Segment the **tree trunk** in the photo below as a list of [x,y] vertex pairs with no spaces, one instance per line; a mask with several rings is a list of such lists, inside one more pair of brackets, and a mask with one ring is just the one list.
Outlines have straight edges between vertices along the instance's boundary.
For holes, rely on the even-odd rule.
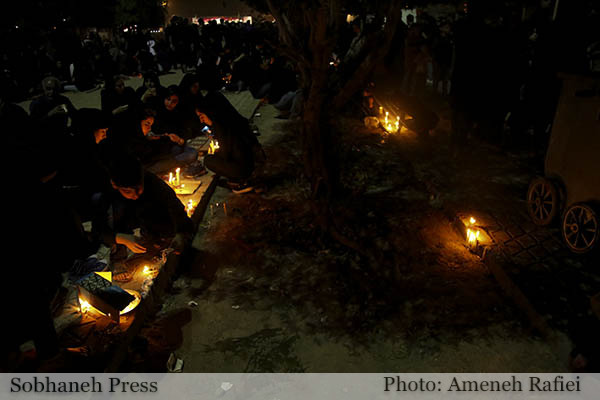
[[333,145],[329,111],[327,107],[328,98],[327,93],[328,74],[326,69],[313,69],[311,85],[304,103],[303,126],[303,152],[305,171],[310,180],[313,199],[318,217],[327,225],[330,204],[338,184],[338,174],[334,157],[335,152],[331,151]]

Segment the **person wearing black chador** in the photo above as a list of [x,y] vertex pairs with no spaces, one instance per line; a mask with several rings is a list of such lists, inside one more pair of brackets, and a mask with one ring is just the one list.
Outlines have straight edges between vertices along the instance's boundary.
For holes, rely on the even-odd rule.
[[101,110],[114,116],[121,115],[126,111],[133,109],[140,103],[141,99],[137,99],[134,89],[130,87],[126,87],[123,79],[119,76],[115,76],[106,80],[105,87],[101,93]]
[[73,133],[64,143],[64,155],[62,164],[60,168],[60,179],[73,206],[85,221],[91,216],[94,195],[104,191],[109,187],[108,173],[105,166],[107,158],[106,138],[111,121],[110,115],[96,109],[83,108],[78,110],[73,121],[72,129]]
[[233,118],[224,118],[211,109],[198,104],[196,108],[197,116],[202,123],[209,128],[214,142],[218,143],[218,147],[213,154],[205,155],[204,164],[206,168],[227,179],[232,190],[235,194],[250,192],[253,188],[247,183],[255,167],[255,154],[263,151],[255,136],[250,130],[248,124]]
[[7,226],[10,232],[5,245],[17,262],[4,269],[3,278],[5,283],[0,295],[0,302],[5,305],[3,315],[12,324],[10,329],[5,329],[0,347],[0,364],[4,360],[5,352],[18,354],[18,346],[29,340],[34,340],[37,359],[47,359],[56,355],[59,350],[58,338],[54,329],[50,306],[62,283],[62,273],[68,271],[76,259],[84,259],[95,252],[97,248],[88,238],[77,215],[64,198],[64,191],[59,179],[60,152],[55,143],[50,142],[30,149],[32,161],[24,165],[19,177],[19,196],[9,196],[7,206],[9,211]]
[[96,216],[93,221],[93,234],[108,246],[123,245],[135,253],[143,253],[147,250],[138,238],[133,235],[134,229],[140,228],[142,237],[147,241],[172,240],[172,247],[180,251],[191,239],[194,233],[194,224],[187,214],[183,205],[169,186],[154,174],[144,170],[139,160],[131,155],[122,154],[115,157],[109,166],[110,182],[113,190],[102,195]]
[[185,140],[174,133],[166,133],[158,134],[153,131],[157,113],[151,109],[145,109],[131,114],[129,120],[125,123],[121,124],[109,133],[109,146],[111,153],[115,154],[125,151],[138,157],[146,168],[157,173],[163,173],[178,167],[184,167],[197,159],[197,151],[185,145]]

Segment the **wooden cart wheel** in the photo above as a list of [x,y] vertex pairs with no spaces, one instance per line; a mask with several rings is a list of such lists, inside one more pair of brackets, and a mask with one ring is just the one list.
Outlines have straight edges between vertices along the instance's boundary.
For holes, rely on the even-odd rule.
[[563,217],[562,228],[562,232],[563,238],[571,251],[581,254],[586,253],[593,249],[598,242],[600,234],[598,216],[590,206],[582,203],[577,203],[570,206],[566,211]]
[[527,205],[529,214],[535,224],[542,226],[549,225],[554,219],[558,213],[560,201],[556,185],[547,178],[536,178],[529,186],[527,197]]

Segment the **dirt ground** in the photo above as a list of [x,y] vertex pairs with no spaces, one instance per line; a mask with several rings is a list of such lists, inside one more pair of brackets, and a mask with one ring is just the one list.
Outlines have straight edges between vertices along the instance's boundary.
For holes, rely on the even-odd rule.
[[[390,137],[368,131],[355,118],[345,118],[343,128],[346,133],[342,144],[343,182],[349,192],[339,208],[339,220],[348,221],[346,235],[383,255],[383,261],[374,270],[366,259],[319,232],[312,220],[294,123],[276,119],[277,111],[271,106],[262,106],[253,121],[262,132],[259,138],[269,157],[266,165],[257,173],[256,180],[267,188],[266,193],[236,196],[218,187],[196,237],[191,262],[179,278],[154,321],[150,322],[132,345],[126,370],[163,371],[170,351],[185,361],[185,372],[359,372],[394,371],[428,372],[441,371],[519,372],[564,371],[570,343],[562,334],[558,343],[549,344],[532,334],[523,315],[507,299],[481,261],[465,249],[463,239],[453,230],[448,217],[456,212],[471,212],[508,193],[522,190],[531,176],[506,165],[506,158],[480,142],[456,156],[447,139],[448,118],[443,118],[433,140],[423,141],[408,132]],[[77,108],[100,106],[100,89],[92,92],[67,94]],[[183,75],[179,72],[160,77],[163,85],[177,84]],[[126,84],[138,88],[142,79],[130,78]]]
[[161,370],[170,351],[185,361],[185,372],[380,372],[384,371],[439,372],[536,372],[565,371],[570,342],[560,333],[558,343],[549,344],[532,334],[523,315],[507,299],[485,266],[465,248],[463,239],[453,230],[448,216],[458,211],[469,212],[488,199],[514,187],[514,179],[529,179],[501,166],[506,163],[485,145],[475,144],[465,153],[455,157],[442,124],[434,139],[422,141],[409,132],[387,137],[369,131],[352,117],[341,121],[346,133],[342,144],[343,181],[348,194],[340,204],[338,218],[346,222],[345,235],[383,256],[376,268],[366,258],[332,240],[316,228],[310,210],[308,189],[302,174],[298,140],[293,123],[275,119],[276,109],[264,105],[254,120],[269,159],[256,175],[256,180],[268,189],[265,193],[236,196],[219,187],[194,242],[193,260],[175,284],[161,311],[139,338],[140,347],[132,349],[130,369]]

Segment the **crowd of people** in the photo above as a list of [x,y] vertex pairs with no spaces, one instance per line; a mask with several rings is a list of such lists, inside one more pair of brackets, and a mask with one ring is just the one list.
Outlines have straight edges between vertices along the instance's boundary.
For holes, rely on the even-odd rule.
[[[113,35],[110,41],[91,31],[82,39],[68,26],[59,26],[45,34],[32,35],[15,27],[2,47],[2,75],[0,79],[0,121],[7,139],[7,166],[19,174],[11,183],[19,187],[19,194],[10,197],[11,245],[15,253],[27,258],[32,268],[8,268],[6,282],[27,282],[29,295],[23,297],[15,287],[3,291],[8,300],[21,299],[31,314],[12,309],[13,329],[3,347],[11,351],[26,338],[34,338],[39,355],[44,358],[56,353],[57,343],[49,308],[63,275],[75,261],[94,253],[100,244],[143,254],[147,246],[132,232],[139,227],[145,240],[168,241],[175,248],[183,248],[194,234],[194,227],[179,199],[159,176],[180,167],[184,175],[196,178],[210,170],[223,177],[235,194],[252,190],[249,181],[261,149],[247,119],[240,115],[221,92],[249,90],[254,97],[270,103],[281,111],[280,118],[296,118],[301,115],[302,95],[293,66],[267,44],[277,39],[273,23],[190,23],[187,19],[174,17],[160,34],[133,29]],[[400,65],[402,84],[398,91],[417,99],[431,89],[452,100],[454,130],[461,138],[472,131],[487,126],[491,132],[504,126],[511,111],[511,123],[545,133],[558,95],[555,72],[564,66],[559,57],[552,57],[556,29],[548,9],[543,8],[526,22],[521,15],[508,12],[505,17],[442,19],[411,15],[398,28],[385,63],[390,68]],[[367,18],[348,24],[331,63],[351,65],[361,51],[365,36],[377,24]],[[77,109],[61,91],[69,90],[85,91],[101,87],[101,109]],[[211,136],[220,144],[218,152],[203,157],[188,144],[191,139]],[[158,75],[179,67],[186,73],[178,85],[163,87]],[[126,85],[129,76],[142,75],[144,84],[136,90]],[[33,96],[28,113],[14,102]],[[92,220],[92,233],[84,232],[81,221]]]
[[[189,25],[176,18],[166,28],[165,37],[174,47],[172,62],[187,72],[178,85],[162,86],[159,75],[167,69],[160,66],[160,57],[156,55],[141,63],[143,84],[136,90],[126,84],[130,75],[139,71],[109,68],[94,69],[92,81],[104,80],[100,108],[76,108],[68,97],[61,93],[74,83],[77,90],[85,89],[77,82],[66,82],[56,69],[43,70],[39,85],[41,93],[33,98],[27,112],[15,103],[15,94],[23,87],[8,70],[0,79],[0,118],[8,143],[7,166],[19,168],[20,196],[14,196],[10,201],[12,233],[10,247],[24,257],[39,257],[24,262],[34,268],[13,268],[8,271],[7,282],[28,282],[29,295],[21,300],[32,313],[24,314],[17,309],[9,310],[16,324],[1,349],[15,352],[18,345],[28,339],[34,340],[39,358],[49,358],[58,350],[50,308],[64,276],[75,263],[95,253],[102,243],[115,253],[145,253],[149,243],[164,243],[176,249],[183,249],[196,231],[183,205],[162,177],[179,167],[184,177],[197,178],[209,170],[222,177],[234,193],[242,194],[252,190],[249,180],[258,158],[265,156],[248,120],[238,113],[221,91],[225,88],[238,91],[248,89],[256,96],[278,100],[287,90],[280,75],[286,67],[264,48],[264,34],[249,35],[244,41],[240,39],[246,24],[217,25],[211,22],[205,26],[203,45],[199,45],[189,33],[183,35],[178,29],[192,32]],[[204,141],[213,140],[219,144],[214,154],[201,154],[189,141],[199,137]],[[2,293],[8,300],[19,297],[19,290],[10,288]],[[179,48],[189,46],[201,46],[193,56]],[[82,221],[92,221],[91,233],[83,229]],[[244,74],[252,68],[263,73]],[[148,51],[154,46],[147,41]]]
[[560,92],[559,73],[592,73],[598,56],[594,51],[600,41],[600,34],[597,27],[600,22],[600,14],[597,4],[589,1],[586,9],[575,14],[565,5],[555,11],[552,1],[542,0],[525,11],[519,4],[508,5],[500,10],[491,8],[462,10],[458,13],[435,18],[424,12],[408,15],[396,31],[389,54],[385,60],[386,66],[403,77],[400,89],[405,95],[421,98],[436,91],[451,103],[453,132],[459,146],[464,146],[467,135],[477,135],[507,146],[518,146],[543,154]]

